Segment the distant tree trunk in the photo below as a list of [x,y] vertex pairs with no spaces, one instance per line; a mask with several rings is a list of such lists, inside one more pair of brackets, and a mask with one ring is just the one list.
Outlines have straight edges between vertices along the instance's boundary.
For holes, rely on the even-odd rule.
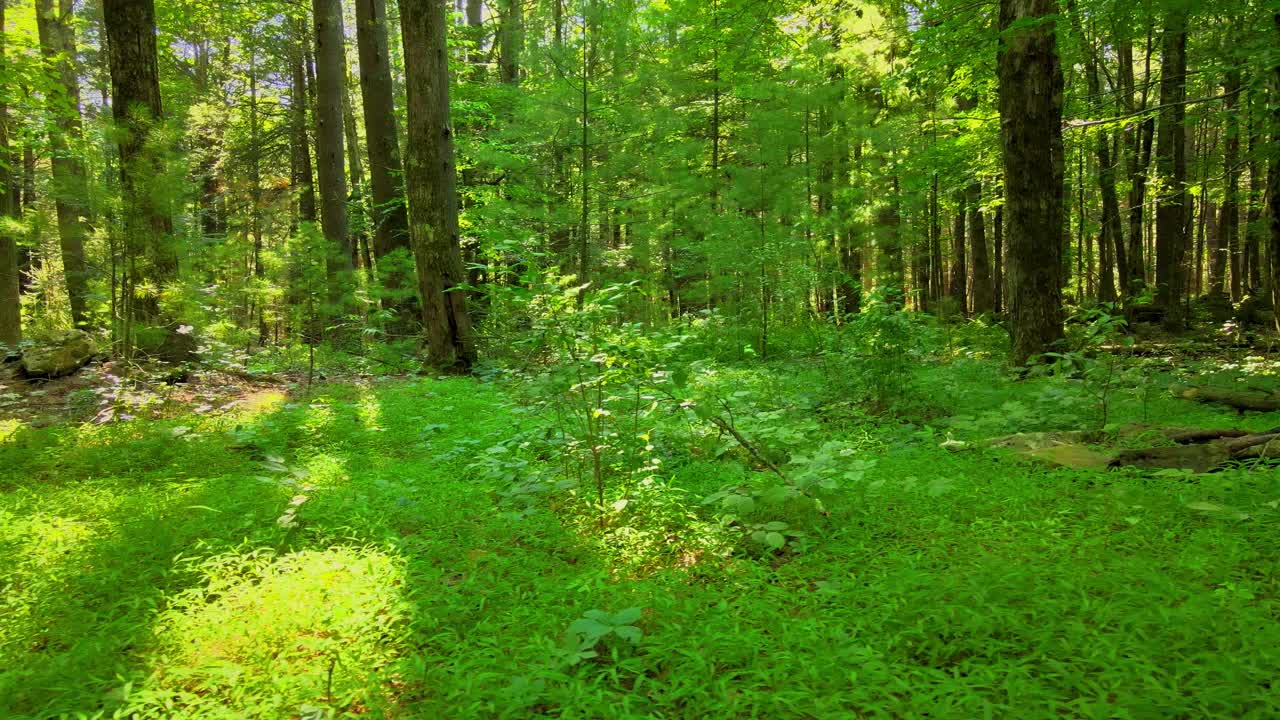
[[113,117],[121,133],[118,142],[123,199],[123,234],[126,264],[124,296],[126,304],[126,327],[135,319],[154,321],[159,318],[158,298],[154,294],[134,302],[134,292],[143,285],[143,270],[138,261],[144,258],[150,263],[150,278],[155,285],[162,286],[176,278],[178,267],[177,256],[170,244],[171,221],[166,211],[157,204],[149,186],[161,173],[160,159],[146,145],[151,130],[162,117],[156,42],[155,12],[152,0],[103,0],[105,28],[109,50]]
[[250,231],[252,238],[252,271],[256,286],[251,306],[257,320],[259,346],[266,345],[268,338],[268,328],[265,322],[265,312],[260,299],[265,285],[265,269],[263,263],[264,240],[262,222],[262,206],[263,202],[261,162],[261,129],[259,105],[257,53],[256,37],[248,39],[249,49],[249,121],[250,129],[249,174],[251,210],[250,215]]
[[1063,337],[1060,264],[1063,221],[1063,186],[1061,148],[1063,89],[1064,82],[1057,51],[1054,18],[1058,11],[1055,0],[1001,0],[999,21],[1002,37],[998,60],[999,98],[1005,186],[1012,362],[1019,366],[1049,349]]
[[52,96],[46,96],[55,123],[49,134],[54,198],[66,287],[70,301],[73,324],[78,327],[87,324],[88,276],[85,265],[84,240],[90,215],[86,174],[83,161],[69,146],[69,141],[78,142],[81,137],[80,96],[78,78],[75,67],[76,50],[74,32],[71,23],[73,16],[73,0],[38,0],[37,1],[37,26],[42,53],[62,96],[60,106],[56,107]]
[[900,183],[898,175],[894,174],[891,178],[888,201],[882,206],[877,218],[877,223],[880,227],[879,244],[881,268],[881,280],[899,291],[904,291],[905,273],[903,246],[901,228],[900,196]]
[[967,277],[965,223],[966,205],[966,195],[964,190],[957,190],[953,195],[953,199],[956,204],[952,235],[952,262],[950,267],[949,288],[949,294],[955,307],[953,311],[960,315],[966,314],[967,308]]
[[[411,253],[407,212],[403,195],[402,179],[403,171],[398,139],[384,0],[356,0],[356,12],[361,84],[373,206],[371,215],[374,226],[374,252],[379,261],[397,249]],[[383,308],[396,311],[401,326],[417,317],[418,311],[415,293],[409,292],[413,281],[395,262],[389,268],[379,268],[388,296],[383,299]]]
[[[0,225],[0,345],[15,346],[22,340],[18,260],[16,238],[5,225]],[[17,179],[13,169],[18,165],[9,144],[9,114],[4,98],[0,95],[0,222],[12,218],[16,218],[17,210],[13,189]],[[5,3],[0,0],[0,67],[6,67],[4,53],[8,40],[5,36]]]
[[348,177],[348,226],[352,268],[364,267],[367,271],[372,272],[373,268],[368,251],[368,227],[364,186],[364,171],[360,152],[359,133],[356,123],[351,95],[350,78],[344,71],[343,108],[343,123]]
[[344,172],[344,118],[343,107],[346,81],[341,0],[313,0],[316,70],[315,74],[317,170],[320,195],[320,216],[324,235],[330,246],[326,263],[330,304],[339,307],[345,305],[343,298],[354,267],[352,263],[353,249],[349,235],[347,211],[347,190]]
[[1187,276],[1185,269],[1186,239],[1185,231],[1186,207],[1185,107],[1186,37],[1187,9],[1177,6],[1168,11],[1162,33],[1160,100],[1161,106],[1156,156],[1157,168],[1164,182],[1163,191],[1157,201],[1156,250],[1157,304],[1163,308],[1165,325],[1171,329],[1181,329],[1185,323],[1182,299]]
[[484,0],[466,0],[465,7],[465,17],[467,28],[467,36],[473,44],[468,51],[470,53],[467,59],[471,66],[471,80],[478,81],[483,79],[485,70],[484,51],[485,32],[484,25]]
[[[838,286],[840,312],[846,315],[858,313],[861,309],[862,289],[862,279],[861,272],[862,260],[860,243],[852,209],[846,206],[846,200],[837,205],[838,241],[840,279]],[[848,125],[843,119],[836,122],[837,136],[834,181],[837,196],[847,198],[851,179],[850,154],[851,150]]]
[[[1222,227],[1218,221],[1213,203],[1202,199],[1201,222],[1199,226],[1200,235],[1208,255],[1208,295],[1215,297],[1225,297],[1225,284],[1228,261],[1228,250],[1221,233]],[[1199,273],[1199,265],[1197,265],[1197,276]]]
[[[1129,230],[1126,254],[1127,276],[1122,278],[1122,292],[1126,297],[1133,296],[1145,283],[1145,261],[1143,249],[1143,221],[1146,175],[1150,162],[1155,118],[1148,118],[1141,123],[1127,126],[1124,131],[1127,160],[1126,172],[1129,180],[1128,207],[1128,220]],[[1146,108],[1147,90],[1143,89],[1141,103],[1135,100],[1132,44],[1126,27],[1117,31],[1116,43],[1117,55],[1117,80],[1120,87],[1121,108],[1127,114]],[[1150,65],[1150,42],[1148,45],[1145,63],[1148,69]]]
[[446,2],[442,0],[401,0],[401,17],[408,99],[407,115],[409,140],[406,155],[406,171],[411,231],[418,272],[430,362],[440,367],[470,368],[477,357],[466,302],[466,293],[459,288],[466,278],[461,260],[453,140],[449,117],[449,75],[446,36]]
[[503,83],[514,85],[519,82],[520,59],[523,49],[523,13],[521,0],[504,0],[501,33],[500,58],[500,78]]
[[1266,232],[1262,220],[1262,209],[1264,201],[1265,175],[1262,169],[1263,127],[1265,115],[1265,106],[1258,96],[1260,92],[1252,92],[1250,96],[1249,123],[1249,162],[1248,167],[1250,176],[1248,206],[1246,217],[1246,229],[1245,254],[1247,270],[1248,286],[1250,294],[1256,293],[1262,289],[1262,278],[1261,249]]
[[994,251],[993,266],[994,270],[993,277],[993,311],[997,314],[1004,312],[1004,298],[1006,294],[1005,288],[1003,228],[1003,205],[998,205],[994,214],[994,232],[993,247]]
[[[1280,330],[1280,154],[1273,153],[1270,160],[1269,178],[1270,244],[1269,250],[1270,264],[1270,285],[1277,330]],[[1280,62],[1274,66],[1271,90],[1271,139],[1273,147],[1280,147]],[[1273,16],[1277,34],[1280,35],[1280,11]]]
[[1221,240],[1229,255],[1231,299],[1236,303],[1242,299],[1245,286],[1242,270],[1244,259],[1241,252],[1239,237],[1239,214],[1240,170],[1239,165],[1240,125],[1237,113],[1237,96],[1241,87],[1241,77],[1238,69],[1227,70],[1223,83],[1224,99],[1223,113],[1225,117],[1224,170],[1225,185],[1219,227]]
[[993,311],[994,305],[991,269],[988,252],[984,218],[981,209],[981,198],[982,186],[980,182],[974,182],[967,189],[968,220],[969,230],[969,243],[973,267],[972,312],[975,316]]
[[293,185],[297,193],[299,222],[315,222],[317,218],[317,204],[313,179],[314,172],[312,164],[307,118],[309,99],[304,49],[306,42],[305,23],[300,21],[295,29],[296,41],[295,50],[291,58],[290,120],[291,152],[293,167]]

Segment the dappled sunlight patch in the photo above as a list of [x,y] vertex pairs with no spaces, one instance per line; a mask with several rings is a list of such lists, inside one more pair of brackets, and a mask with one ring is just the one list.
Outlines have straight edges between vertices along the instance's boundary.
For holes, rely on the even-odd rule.
[[0,419],[0,443],[8,442],[16,436],[19,430],[26,426],[26,423],[17,419]]
[[174,597],[157,624],[156,635],[161,654],[156,671],[134,698],[139,709],[175,700],[211,702],[239,711],[239,716],[288,717],[305,713],[308,707],[357,712],[377,700],[382,672],[400,653],[406,631],[406,609],[402,599],[403,565],[400,559],[371,548],[335,547],[278,556],[267,550],[222,555],[197,563],[205,583]]
[[239,420],[248,420],[280,409],[287,400],[286,394],[280,390],[268,389],[248,393],[226,405],[223,409],[232,411]]

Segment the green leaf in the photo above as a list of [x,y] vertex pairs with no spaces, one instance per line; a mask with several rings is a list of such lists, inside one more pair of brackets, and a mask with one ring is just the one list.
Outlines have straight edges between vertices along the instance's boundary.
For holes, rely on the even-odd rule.
[[613,633],[619,637],[634,644],[638,644],[642,640],[643,633],[639,628],[629,625],[624,625],[613,628]]
[[780,532],[768,532],[765,536],[765,543],[776,549],[780,549],[786,545],[786,539]]
[[638,607],[633,607],[622,610],[612,617],[612,623],[615,625],[630,625],[639,620],[642,615],[642,608]]

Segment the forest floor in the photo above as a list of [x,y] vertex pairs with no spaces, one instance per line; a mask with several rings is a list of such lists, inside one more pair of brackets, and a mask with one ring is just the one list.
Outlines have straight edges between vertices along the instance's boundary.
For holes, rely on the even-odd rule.
[[[535,503],[511,503],[510,483],[557,465],[538,451],[525,396],[508,382],[456,378],[364,378],[304,388],[256,387],[234,404],[193,389],[169,410],[126,421],[0,419],[0,717],[278,718],[379,717],[410,718],[1049,718],[1280,717],[1280,474],[1272,464],[1241,464],[1208,474],[1057,469],[954,443],[1022,431],[1077,429],[1096,421],[1097,388],[1057,377],[1017,381],[981,353],[957,353],[945,362],[921,364],[912,384],[931,409],[893,421],[817,397],[823,378],[808,362],[725,366],[719,373],[743,408],[741,431],[759,442],[791,443],[789,474],[810,466],[842,479],[812,504],[738,508],[736,521],[717,514],[715,498],[772,474],[724,434],[693,428],[674,416],[652,432],[661,468],[583,513],[574,487]],[[1108,399],[1106,426],[1137,422],[1186,427],[1280,427],[1280,413],[1245,413],[1169,397],[1167,365]],[[1278,367],[1259,358],[1218,359],[1213,366],[1227,377],[1274,384]]]

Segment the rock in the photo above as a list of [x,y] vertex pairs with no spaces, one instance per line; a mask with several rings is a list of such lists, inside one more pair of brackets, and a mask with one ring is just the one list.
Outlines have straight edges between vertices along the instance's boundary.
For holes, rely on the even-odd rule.
[[53,335],[44,342],[29,348],[24,352],[21,360],[23,372],[29,377],[54,378],[72,374],[88,362],[96,354],[97,349],[93,339],[89,334],[81,330],[68,330]]

